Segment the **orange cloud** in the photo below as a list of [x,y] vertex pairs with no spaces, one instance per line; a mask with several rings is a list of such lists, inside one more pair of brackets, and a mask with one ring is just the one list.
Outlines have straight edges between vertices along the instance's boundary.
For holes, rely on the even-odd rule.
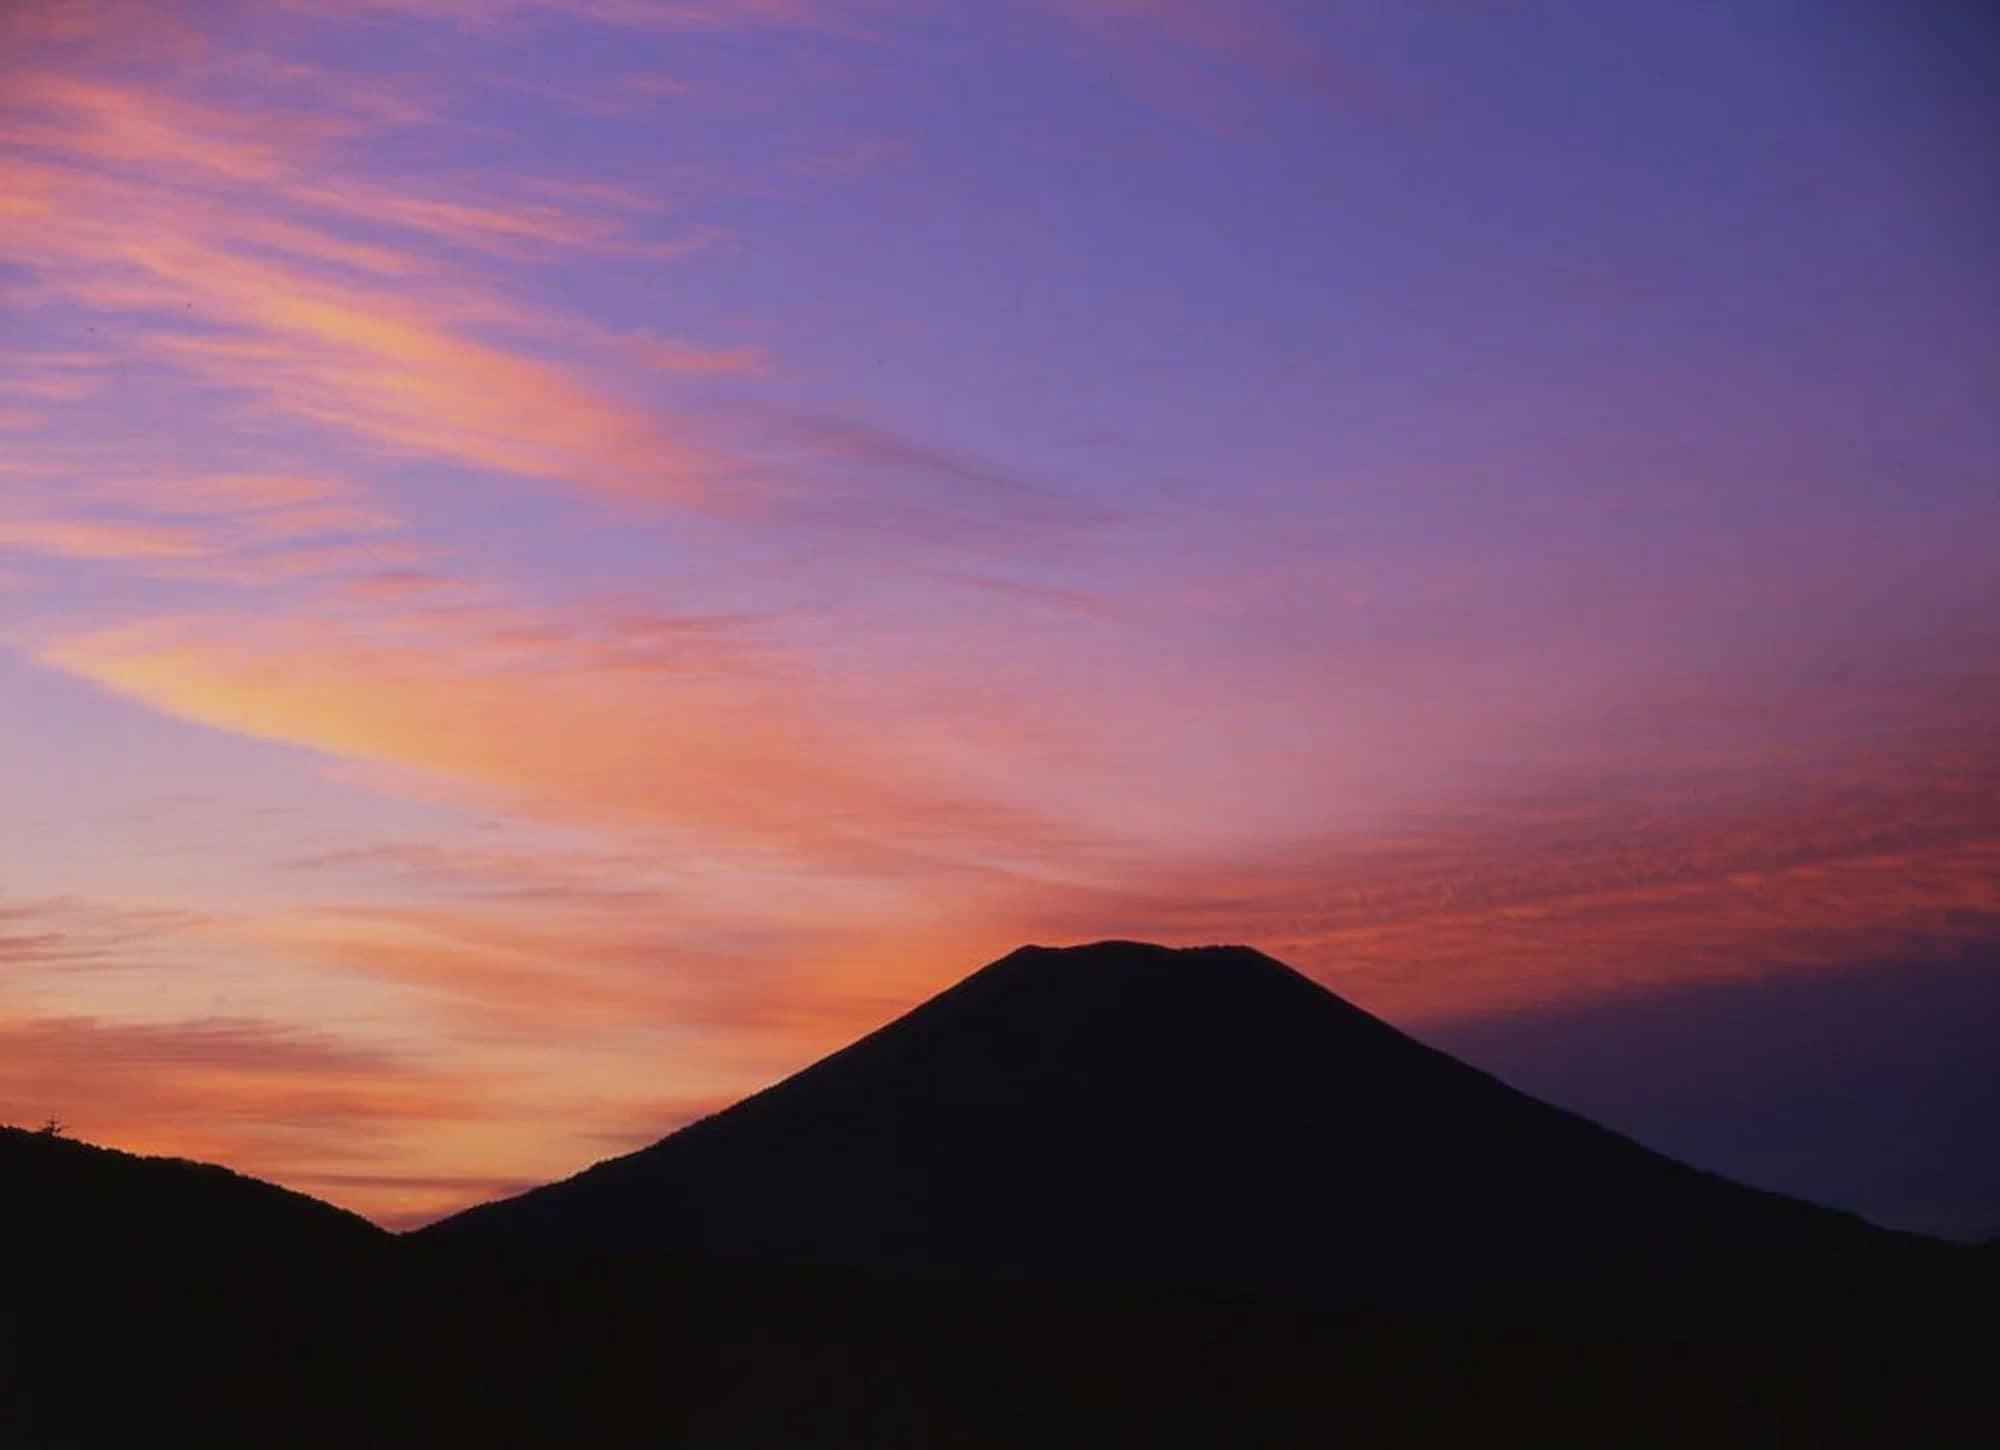
[[371,576],[386,570],[406,569],[429,560],[428,550],[402,540],[373,540],[369,541],[300,544],[266,548],[259,552],[244,552],[183,563],[165,563],[146,571],[154,577],[217,584],[238,588],[269,588],[300,580]]
[[743,1028],[771,996],[783,972],[768,964],[702,944],[699,931],[665,913],[658,902],[619,901],[611,907],[583,892],[579,902],[515,901],[457,906],[396,907],[383,905],[294,910],[257,928],[266,941],[303,960],[421,990],[448,1020],[545,1046],[611,1029],[685,1032],[694,1026]]
[[[114,1021],[88,1017],[34,1018],[0,1018],[0,1121],[33,1125],[55,1116],[77,1135],[135,1150],[225,1161],[244,1171],[294,1183],[343,1160],[368,1162],[407,1134],[446,1134],[454,1124],[477,1122],[491,1110],[493,1083],[476,1075],[419,1069],[395,1055],[269,1022],[229,1018],[163,1022]],[[395,1196],[358,1191],[337,1196],[365,1212],[395,1203]]]
[[195,912],[117,906],[69,898],[0,901],[0,965],[16,983],[38,974],[110,965],[124,959],[135,946],[155,942],[167,934],[203,924],[206,918]]
[[551,364],[472,339],[408,299],[386,299],[272,265],[243,261],[199,245],[154,245],[130,253],[142,270],[204,300],[211,315],[239,325],[234,336],[156,335],[150,344],[158,354],[231,386],[255,392],[287,412],[432,456],[601,491],[691,496],[702,460],[694,450],[662,433],[648,418],[578,382]]
[[[329,1201],[357,1206],[379,1225],[395,1233],[412,1230],[474,1204],[517,1194],[546,1181],[532,1176],[496,1176],[473,1172],[454,1174],[345,1171],[297,1167],[286,1172],[286,1185]],[[636,1147],[646,1140],[636,1140],[625,1146]]]
[[[128,350],[261,398],[279,411],[402,450],[594,492],[697,497],[705,455],[654,409],[608,392],[586,366],[557,360],[559,351],[638,354],[669,373],[745,373],[763,366],[754,349],[704,349],[677,341],[613,340],[571,319],[519,309],[460,270],[446,274],[436,246],[461,247],[511,258],[591,252],[660,261],[707,243],[708,233],[661,241],[626,236],[627,208],[576,197],[574,205],[435,195],[406,183],[366,175],[349,163],[345,143],[369,133],[367,117],[191,100],[166,87],[42,72],[27,76],[0,108],[0,190],[14,199],[14,217],[0,216],[0,237],[49,302],[67,302],[129,317]],[[14,388],[69,397],[93,384],[50,365],[15,369]],[[527,335],[525,348],[480,333],[481,326]]]
[[[180,390],[179,405],[219,413],[207,438],[238,440],[299,423],[369,454],[440,461],[591,496],[656,501],[734,513],[783,505],[795,521],[855,532],[872,525],[932,544],[1042,526],[1075,510],[1004,472],[850,419],[737,407],[678,414],[661,394],[678,379],[754,378],[772,370],[766,350],[744,343],[716,346],[525,301],[518,265],[596,257],[661,263],[708,247],[723,235],[710,226],[658,232],[662,197],[627,185],[573,178],[485,177],[476,195],[385,171],[383,138],[406,127],[439,124],[433,111],[366,98],[321,71],[248,56],[217,57],[182,78],[145,67],[143,55],[101,75],[66,74],[67,51],[34,68],[1,105],[0,242],[28,276],[22,298],[57,315],[77,307],[116,321],[120,376],[139,365],[150,380],[188,375],[209,388]],[[101,385],[101,377],[23,359],[11,375],[19,389],[68,397]],[[245,69],[255,95],[285,94],[289,107],[240,100]],[[704,15],[777,20],[779,13],[719,8]]]
[[222,474],[99,485],[99,491],[158,512],[177,512],[234,514],[296,509],[333,504],[351,496],[346,486],[323,478],[291,475]]
[[[0,975],[22,995],[0,1002],[0,1120],[32,1124],[55,1115],[81,1135],[130,1147],[214,1159],[328,1196],[394,1225],[416,1222],[479,1198],[493,1182],[546,1176],[574,1165],[578,1136],[628,1138],[665,1101],[711,1106],[758,1082],[708,1040],[678,1048],[664,1070],[656,1046],[701,1021],[739,1036],[774,974],[687,939],[687,917],[672,898],[602,890],[602,873],[646,871],[642,856],[537,857],[525,851],[415,852],[403,847],[333,855],[300,868],[345,873],[373,859],[384,871],[448,872],[468,888],[463,906],[321,905],[219,918],[54,899],[0,903]],[[206,1000],[247,955],[279,1013],[286,988],[336,973],[394,984],[401,1007],[395,1047],[329,1032],[316,1011],[309,1026],[267,1015],[133,1017],[137,1001]],[[151,949],[195,931],[201,960],[224,967],[215,984],[189,988],[181,961]],[[521,1138],[527,1123],[543,1125],[533,1143]],[[354,1019],[380,1030],[373,1011]]]
[[[118,564],[145,577],[204,581],[239,586],[266,586],[307,577],[404,567],[424,560],[425,550],[389,536],[403,524],[397,515],[368,503],[359,491],[312,479],[264,476],[177,478],[165,475],[139,480],[76,481],[60,486],[28,480],[15,487],[15,516],[0,515],[0,548],[72,561]],[[71,513],[40,512],[68,504]]]
[[341,583],[338,597],[349,602],[377,605],[397,605],[424,598],[449,594],[463,588],[461,582],[446,575],[418,569],[395,568],[360,574]]
[[1408,818],[1394,833],[1356,833],[1177,871],[1105,891],[1082,890],[1024,907],[1066,939],[1141,932],[1186,942],[1244,938],[1304,967],[1397,1021],[1426,1020],[1628,995],[1673,983],[1963,952],[2000,939],[2000,752],[1990,722],[1938,710],[1924,754],[1892,740],[1870,742],[1819,768],[1741,797],[1683,779],[1643,788],[1613,779],[1557,782],[1542,796],[1524,789],[1452,815]]
[[244,112],[224,110],[158,92],[145,92],[54,71],[19,79],[8,99],[8,114],[0,114],[0,145],[87,158],[96,162],[168,167],[212,174],[231,182],[267,182],[284,173],[288,145],[325,136],[326,125],[306,123],[297,112]]
[[305,1138],[353,1131],[355,1120],[432,1121],[468,1114],[475,1100],[461,1092],[413,1090],[415,1073],[391,1055],[267,1022],[223,1018],[161,1023],[116,1022],[89,1018],[46,1018],[0,1022],[0,1118],[19,1122],[57,1115],[81,1132],[101,1131],[118,1141],[152,1146],[214,1132],[232,1120],[280,1127]]
[[1043,817],[965,795],[939,766],[925,767],[906,737],[891,748],[866,721],[834,708],[741,631],[708,621],[624,620],[590,631],[553,617],[472,611],[426,643],[362,635],[334,622],[304,620],[261,628],[194,622],[146,625],[54,642],[40,651],[43,661],[173,714],[255,737],[301,744],[336,757],[417,771],[584,820],[665,826],[777,860],[815,859],[851,863],[854,869],[1043,843],[1056,828]]

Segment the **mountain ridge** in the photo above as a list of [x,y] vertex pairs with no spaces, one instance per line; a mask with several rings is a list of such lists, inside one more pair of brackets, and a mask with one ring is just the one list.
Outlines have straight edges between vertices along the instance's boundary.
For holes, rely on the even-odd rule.
[[1426,1046],[1267,955],[1240,945],[1178,949],[1112,940],[1071,948],[1021,947],[790,1077],[645,1147],[522,1195],[469,1209],[422,1232],[431,1237],[759,1259],[917,1274],[1214,1289],[1346,1310],[1539,1318],[1696,1332],[1743,1331],[1870,1313],[1941,1274],[1946,1246],[1682,1165]]
[[[793,1077],[661,1142],[569,1179],[712,1251],[578,1243],[576,1234],[387,1234],[332,1206],[207,1165],[139,1157],[18,1129],[0,1133],[0,1205],[15,1215],[0,1273],[0,1442],[35,1450],[182,1443],[218,1446],[766,1445],[1169,1446],[1806,1444],[1981,1446],[1994,1443],[1994,1251],[1918,1240],[1689,1169],[1438,1054],[1262,955],[1116,944],[1015,953]],[[1375,1253],[1382,1273],[1335,1287],[1475,1282],[1520,1225],[1509,1200],[1567,1163],[1559,1188],[1602,1175],[1602,1152],[1622,1165],[1577,1221],[1617,1211],[1619,1173],[1667,1192],[1667,1210],[1717,1194],[1757,1258],[1716,1231],[1680,1243],[1664,1277],[1707,1265],[1679,1299],[1631,1268],[1618,1234],[1583,1236],[1612,1274],[1608,1300],[1577,1299],[1545,1235],[1520,1275],[1485,1280],[1486,1301],[1314,1302],[1291,1281]],[[747,1201],[758,1233],[832,1226],[817,1264],[712,1249]],[[1419,1195],[1455,1180],[1440,1145],[1519,1173],[1443,1210]],[[1811,1272],[1865,1259],[1879,1271],[1850,1298],[1801,1298],[1795,1239]],[[1326,1163],[1345,1154],[1395,1191],[1369,1208],[1369,1174],[1347,1176],[1357,1205],[1326,1200]],[[1274,1178],[1270,1154],[1304,1129],[1315,1151]],[[1963,1281],[1969,1315],[1928,1294],[1933,1269]],[[1089,1274],[1127,1235],[1150,1252]],[[891,1252],[841,1265],[858,1232]],[[1756,1292],[1716,1298],[1716,1264]],[[1538,1304],[1521,1287],[1551,1273],[1558,1292]],[[1248,1242],[1261,1253],[1219,1262],[1201,1255]],[[1524,1120],[1556,1146],[1521,1149]],[[1307,1094],[1289,1109],[1270,1094],[1289,1082]],[[1741,1326],[1717,1313],[1786,1309]],[[1479,1156],[1482,1134],[1515,1151]]]
[[[424,1242],[356,1226],[332,1207],[273,1188],[267,1200],[299,1229],[273,1254],[239,1243],[242,1178],[226,1170],[11,1131],[0,1133],[0,1201],[29,1232],[8,1237],[0,1280],[0,1444],[34,1450],[173,1444],[262,1450],[266,1447],[702,1446],[712,1450],[787,1445],[1167,1447],[1377,1445],[1657,1446],[1802,1444],[1968,1446],[1993,1444],[1992,1341],[1701,1345],[1648,1336],[1433,1323],[1311,1312],[1244,1299],[1169,1292],[1100,1293],[1044,1284],[932,1283],[857,1273],[645,1255],[600,1255]],[[148,1209],[197,1186],[193,1241],[154,1232]]]

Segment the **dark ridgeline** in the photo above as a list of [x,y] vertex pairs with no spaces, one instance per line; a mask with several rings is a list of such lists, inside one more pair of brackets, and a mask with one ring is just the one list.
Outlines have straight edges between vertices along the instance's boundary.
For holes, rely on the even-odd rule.
[[1186,949],[1111,942],[1075,949],[1022,948],[842,1051],[707,1120],[557,1184],[469,1210],[427,1231],[438,1238],[751,1258],[918,1274],[1233,1290],[1320,1307],[1498,1316],[1715,1335],[1751,1335],[1877,1311],[1929,1276],[1948,1281],[1958,1256],[1945,1246],[1688,1168],[1425,1047],[1268,956],[1239,946]]
[[0,1446],[656,1446],[1987,1445],[2000,1442],[1994,1254],[1901,1235],[1681,1167],[1426,1049],[1262,955],[1226,947],[1183,952],[1113,942],[1068,952],[1023,949],[816,1067],[640,1153],[402,1239],[311,1199],[205,1166],[118,1154],[42,1134],[0,1129]]

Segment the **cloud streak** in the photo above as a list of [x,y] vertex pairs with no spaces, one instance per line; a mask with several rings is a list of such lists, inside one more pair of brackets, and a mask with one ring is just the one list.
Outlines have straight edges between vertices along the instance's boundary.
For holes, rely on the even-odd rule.
[[1250,938],[1396,1019],[1430,1021],[1645,993],[1675,982],[1734,979],[1925,953],[1949,955],[1988,947],[2000,933],[2000,746],[1990,720],[1943,712],[1929,754],[1877,742],[1785,782],[1733,794],[1627,781],[1564,782],[1554,794],[1519,790],[1432,820],[1413,814],[1388,833],[1335,835],[1250,864],[1233,860],[1098,897],[1082,892],[1056,914],[1061,936],[1091,936],[1127,921],[1152,921],[1177,939]]
[[[1800,59],[1772,90],[1755,57],[1806,54],[1795,35],[1633,11],[1631,46],[1560,8],[1525,19],[1506,55],[1421,7],[1052,0],[1026,7],[784,0],[479,0],[125,5],[0,6],[0,232],[10,344],[0,374],[0,792],[31,824],[0,843],[7,1101],[131,1142],[223,1156],[406,1222],[472,1193],[558,1171],[771,1079],[1026,938],[1251,939],[1400,1020],[1448,1025],[1923,953],[1954,961],[2000,931],[1990,467],[1981,295],[1919,228],[1975,235],[1948,163],[1864,130],[1847,94]],[[1416,126],[1376,127],[1402,76],[1435,98]],[[1868,226],[1825,226],[1824,175]],[[1710,76],[1699,108],[1658,76]]]
[[698,620],[614,618],[610,634],[579,631],[556,617],[474,615],[414,640],[376,639],[329,620],[249,629],[218,621],[167,621],[58,641],[41,651],[44,662],[172,714],[254,737],[304,745],[337,757],[413,770],[587,821],[639,823],[688,831],[729,848],[767,852],[779,859],[884,859],[1041,841],[1054,824],[932,778],[905,752],[891,753],[794,671],[756,649],[741,633]]
[[478,1117],[478,1079],[419,1070],[394,1056],[270,1022],[218,1018],[165,1022],[110,1021],[87,1017],[0,1019],[0,1120],[31,1125],[55,1116],[78,1135],[142,1151],[227,1159],[245,1171],[285,1179],[299,1177],[306,1164],[363,1155],[369,1139]]
[[[548,345],[565,337],[560,320],[534,317],[447,276],[444,248],[517,260],[598,254],[658,263],[687,252],[687,239],[641,240],[622,235],[625,213],[426,194],[422,183],[371,177],[358,168],[384,126],[371,116],[180,96],[157,85],[39,72],[12,89],[0,120],[5,182],[17,205],[0,223],[11,254],[36,277],[45,305],[70,304],[129,317],[125,354],[186,370],[284,412],[390,448],[589,491],[694,498],[701,452],[653,406],[613,394],[585,363],[556,360]],[[754,366],[754,353],[641,341],[668,371],[735,374]],[[531,337],[526,349],[480,334],[498,318]]]

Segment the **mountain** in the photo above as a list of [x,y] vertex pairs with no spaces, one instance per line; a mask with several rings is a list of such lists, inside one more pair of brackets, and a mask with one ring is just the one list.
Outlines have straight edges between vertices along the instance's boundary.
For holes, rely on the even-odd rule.
[[[415,1236],[391,1236],[327,1204],[208,1165],[122,1154],[50,1135],[0,1128],[0,1446],[32,1450],[161,1445],[438,1450],[442,1447],[1018,1447],[1773,1445],[1950,1447],[2000,1444],[2000,1341],[1989,1320],[1941,1315],[1940,1272],[1976,1307],[1992,1304],[1995,1251],[1932,1244],[1687,1170],[1429,1051],[1255,952],[1107,945],[1070,952],[1022,951],[810,1070],[642,1153]],[[1905,1334],[1851,1334],[1857,1306]],[[1693,1337],[1602,1326],[1679,1321]],[[1716,1330],[1752,1327],[1801,1331],[1733,1339]]]
[[[397,1241],[355,1214],[214,1165],[114,1151],[43,1132],[0,1126],[0,1391],[0,1445],[116,1443],[75,1437],[73,1426],[117,1406],[172,1423],[207,1400],[197,1365],[228,1380],[228,1398],[255,1398],[301,1390],[297,1369],[338,1326],[300,1313],[301,1306],[335,1304]],[[50,1435],[52,1419],[64,1425],[64,1434]]]
[[1687,1344],[1645,1336],[1419,1322],[1315,1312],[1229,1296],[894,1277],[733,1261],[501,1248],[382,1235],[333,1208],[205,1165],[139,1157],[11,1130],[0,1135],[0,1373],[0,1444],[11,1450],[119,1450],[152,1444],[222,1450],[434,1450],[587,1446],[749,1450],[771,1447],[1138,1447],[1501,1446],[1978,1446],[2000,1443],[1992,1342]]
[[1671,1160],[1425,1047],[1275,960],[1243,947],[1182,949],[1109,941],[1075,949],[1022,948],[843,1050],[721,1113],[564,1181],[466,1211],[427,1230],[433,1240],[651,1252],[849,1267],[891,1274],[1239,1292],[1318,1308],[1735,1335],[1827,1331],[1860,1323],[1920,1327],[1955,1295],[1964,1251],[1716,1177]]
[[[211,1164],[133,1154],[89,1145],[51,1132],[0,1126],[0,1256],[0,1277],[15,1295],[42,1304],[51,1335],[71,1314],[84,1315],[78,1326],[108,1352],[121,1342],[137,1348],[158,1338],[160,1324],[171,1318],[180,1337],[213,1338],[216,1348],[240,1331],[225,1313],[192,1327],[182,1316],[187,1304],[212,1298],[248,1307],[278,1292],[312,1295],[397,1242],[367,1220],[310,1197]],[[77,1307],[111,1298],[121,1303],[121,1314],[102,1322]]]
[[187,1259],[216,1254],[232,1261],[283,1258],[386,1241],[387,1236],[366,1219],[313,1198],[219,1166],[179,1158],[144,1156],[83,1143],[51,1129],[34,1131],[0,1125],[0,1200],[12,1206],[14,1236],[31,1240],[58,1233],[77,1250],[150,1259],[160,1252]]

